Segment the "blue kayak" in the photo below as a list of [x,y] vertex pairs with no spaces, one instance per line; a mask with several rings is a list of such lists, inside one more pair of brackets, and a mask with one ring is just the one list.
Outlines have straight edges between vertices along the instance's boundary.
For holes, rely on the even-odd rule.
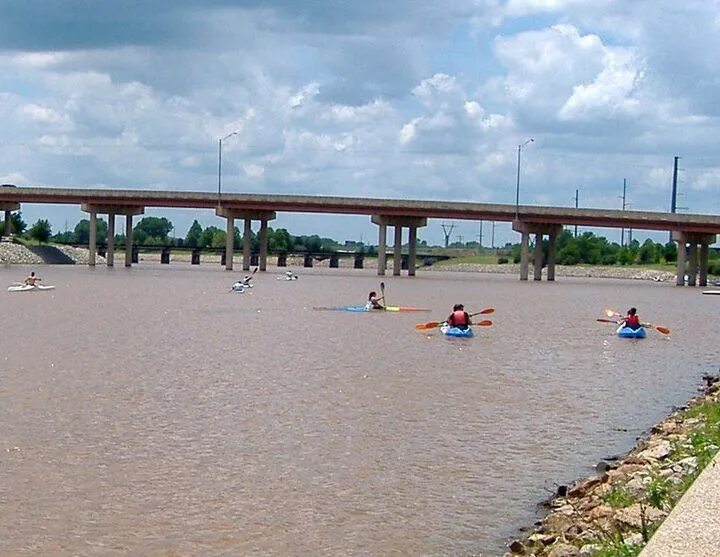
[[474,336],[473,329],[469,327],[465,329],[461,329],[457,327],[452,327],[445,325],[441,326],[441,331],[444,335],[454,337],[458,337],[469,338]]
[[381,312],[385,311],[390,312],[426,312],[431,310],[426,308],[422,308],[402,306],[387,306],[382,309],[375,309],[369,308],[365,305],[360,306],[345,306],[323,307],[313,307],[314,310],[342,311],[353,312]]
[[636,329],[631,329],[633,328],[623,326],[618,328],[616,332],[619,337],[624,338],[637,338],[641,339],[646,337],[647,335],[646,329],[643,327]]

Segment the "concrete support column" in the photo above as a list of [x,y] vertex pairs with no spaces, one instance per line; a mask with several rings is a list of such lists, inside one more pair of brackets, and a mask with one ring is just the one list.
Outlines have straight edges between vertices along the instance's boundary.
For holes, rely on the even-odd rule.
[[108,267],[114,267],[114,247],[115,225],[115,213],[109,213],[108,216],[107,242],[106,263]]
[[540,281],[542,277],[542,259],[543,255],[542,250],[542,243],[543,233],[536,233],[535,235],[536,237],[534,251],[534,281]]
[[709,253],[709,246],[705,243],[701,243],[700,246],[699,276],[699,281],[698,285],[702,287],[707,286],[708,267]]
[[11,221],[12,213],[10,210],[5,210],[4,223],[4,236],[8,237],[12,236],[12,219]]
[[267,264],[268,244],[268,223],[267,219],[261,219],[260,224],[259,236],[260,248],[259,258],[258,265],[260,271],[266,271]]
[[378,252],[378,275],[385,275],[386,269],[386,249],[387,251],[386,238],[387,228],[385,224],[380,224],[379,227]]
[[132,258],[133,224],[133,217],[130,213],[126,215],[125,246],[125,267],[132,267]]
[[92,267],[96,266],[97,238],[97,215],[95,211],[91,211],[89,215],[89,244],[88,265]]
[[555,279],[556,250],[556,242],[557,234],[553,233],[549,233],[549,243],[547,267],[547,281],[554,281]]
[[417,240],[417,226],[410,226],[408,230],[408,241],[409,245],[408,256],[408,276],[415,276],[416,272],[416,262]]
[[698,263],[698,246],[693,240],[690,244],[689,252],[688,271],[688,286],[696,286],[697,279]]
[[524,281],[528,281],[529,269],[529,232],[521,232],[521,250],[520,273],[520,280]]
[[401,273],[402,263],[402,227],[399,225],[395,225],[394,236],[393,266],[393,275],[398,277]]
[[686,260],[686,243],[684,237],[682,240],[678,240],[677,253],[676,281],[676,285],[681,286],[685,286]]
[[246,271],[250,269],[251,242],[251,238],[252,228],[251,229],[252,220],[249,218],[245,218],[244,221],[243,244],[243,265],[242,269]]
[[234,245],[234,217],[231,215],[226,218],[226,239],[225,262],[225,269],[229,271],[233,271]]

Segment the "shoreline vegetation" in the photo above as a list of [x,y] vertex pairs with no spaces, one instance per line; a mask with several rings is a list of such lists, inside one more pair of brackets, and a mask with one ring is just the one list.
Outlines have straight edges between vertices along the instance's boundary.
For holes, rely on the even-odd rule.
[[[555,275],[559,277],[646,280],[658,282],[674,282],[677,276],[670,266],[649,265],[645,266],[595,265],[557,265]],[[511,263],[501,264],[490,262],[493,258],[481,258],[481,262],[467,262],[467,258],[458,258],[439,262],[431,266],[417,267],[418,273],[431,272],[458,272],[519,275],[520,265]],[[2,242],[0,246],[0,264],[12,265],[17,264],[32,265],[45,263],[41,258],[25,246],[21,244]],[[78,264],[88,264],[88,249],[58,245],[53,245]],[[140,250],[139,263],[160,263],[160,252],[144,252]],[[183,263],[190,264],[191,257],[189,252],[172,252],[171,258],[172,264]],[[201,255],[200,263],[220,265],[221,258],[219,254],[206,254]],[[287,267],[303,267],[303,258],[298,256],[287,257]],[[364,267],[368,269],[377,269],[377,258],[373,256],[365,256]],[[339,258],[339,267],[344,269],[353,268],[353,258]],[[329,267],[329,258],[321,259],[317,258],[313,263],[313,267],[324,268]],[[120,250],[115,252],[116,264],[123,261],[124,252]],[[242,264],[242,253],[236,252],[233,259],[235,264]],[[276,265],[277,258],[269,255],[268,265]],[[105,265],[105,258],[96,256],[97,265]],[[392,257],[389,256],[388,268],[392,268]],[[542,276],[546,275],[545,268]]]
[[674,411],[660,423],[652,427],[648,435],[640,438],[634,447],[621,459],[601,461],[596,467],[597,475],[579,480],[570,486],[559,485],[555,494],[541,504],[543,517],[535,523],[531,533],[508,543],[509,556],[560,557],[636,557],[685,492],[718,451],[720,440],[720,375],[705,375],[701,393]]

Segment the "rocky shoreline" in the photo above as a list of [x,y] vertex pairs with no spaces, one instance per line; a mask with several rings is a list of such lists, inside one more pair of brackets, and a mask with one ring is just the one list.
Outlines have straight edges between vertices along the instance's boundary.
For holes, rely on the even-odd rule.
[[628,454],[614,462],[601,461],[597,466],[598,475],[580,480],[571,486],[559,486],[555,495],[543,503],[545,516],[534,525],[533,532],[508,544],[509,551],[504,557],[526,556],[543,557],[573,557],[601,555],[636,555],[699,473],[718,451],[717,415],[719,411],[720,376],[705,375],[701,394],[653,427],[647,437],[641,438]]

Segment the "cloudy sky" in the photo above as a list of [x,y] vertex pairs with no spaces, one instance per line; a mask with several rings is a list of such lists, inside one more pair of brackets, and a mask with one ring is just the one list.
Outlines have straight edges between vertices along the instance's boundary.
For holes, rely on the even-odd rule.
[[[620,208],[623,179],[627,179],[627,207],[639,210],[669,210],[673,156],[681,156],[678,206],[685,212],[719,213],[720,205],[720,0],[172,0],[0,0],[0,182],[20,185],[217,191],[218,138],[239,132],[223,142],[223,191],[362,196],[514,203],[518,144],[534,138],[522,151],[521,203],[572,206],[578,188],[580,206]],[[377,240],[368,218],[283,215],[273,225],[288,227],[292,233],[318,233],[342,239]],[[78,207],[23,206],[26,222],[48,217],[56,231],[82,217]],[[204,224],[224,225],[212,212],[152,211],[146,213],[170,217],[182,237],[195,216]],[[442,239],[441,222],[433,221],[419,236],[435,243]],[[455,236],[477,237],[478,223],[456,222]],[[507,225],[498,225],[496,243],[516,239]],[[483,243],[490,244],[490,224],[484,224]]]

